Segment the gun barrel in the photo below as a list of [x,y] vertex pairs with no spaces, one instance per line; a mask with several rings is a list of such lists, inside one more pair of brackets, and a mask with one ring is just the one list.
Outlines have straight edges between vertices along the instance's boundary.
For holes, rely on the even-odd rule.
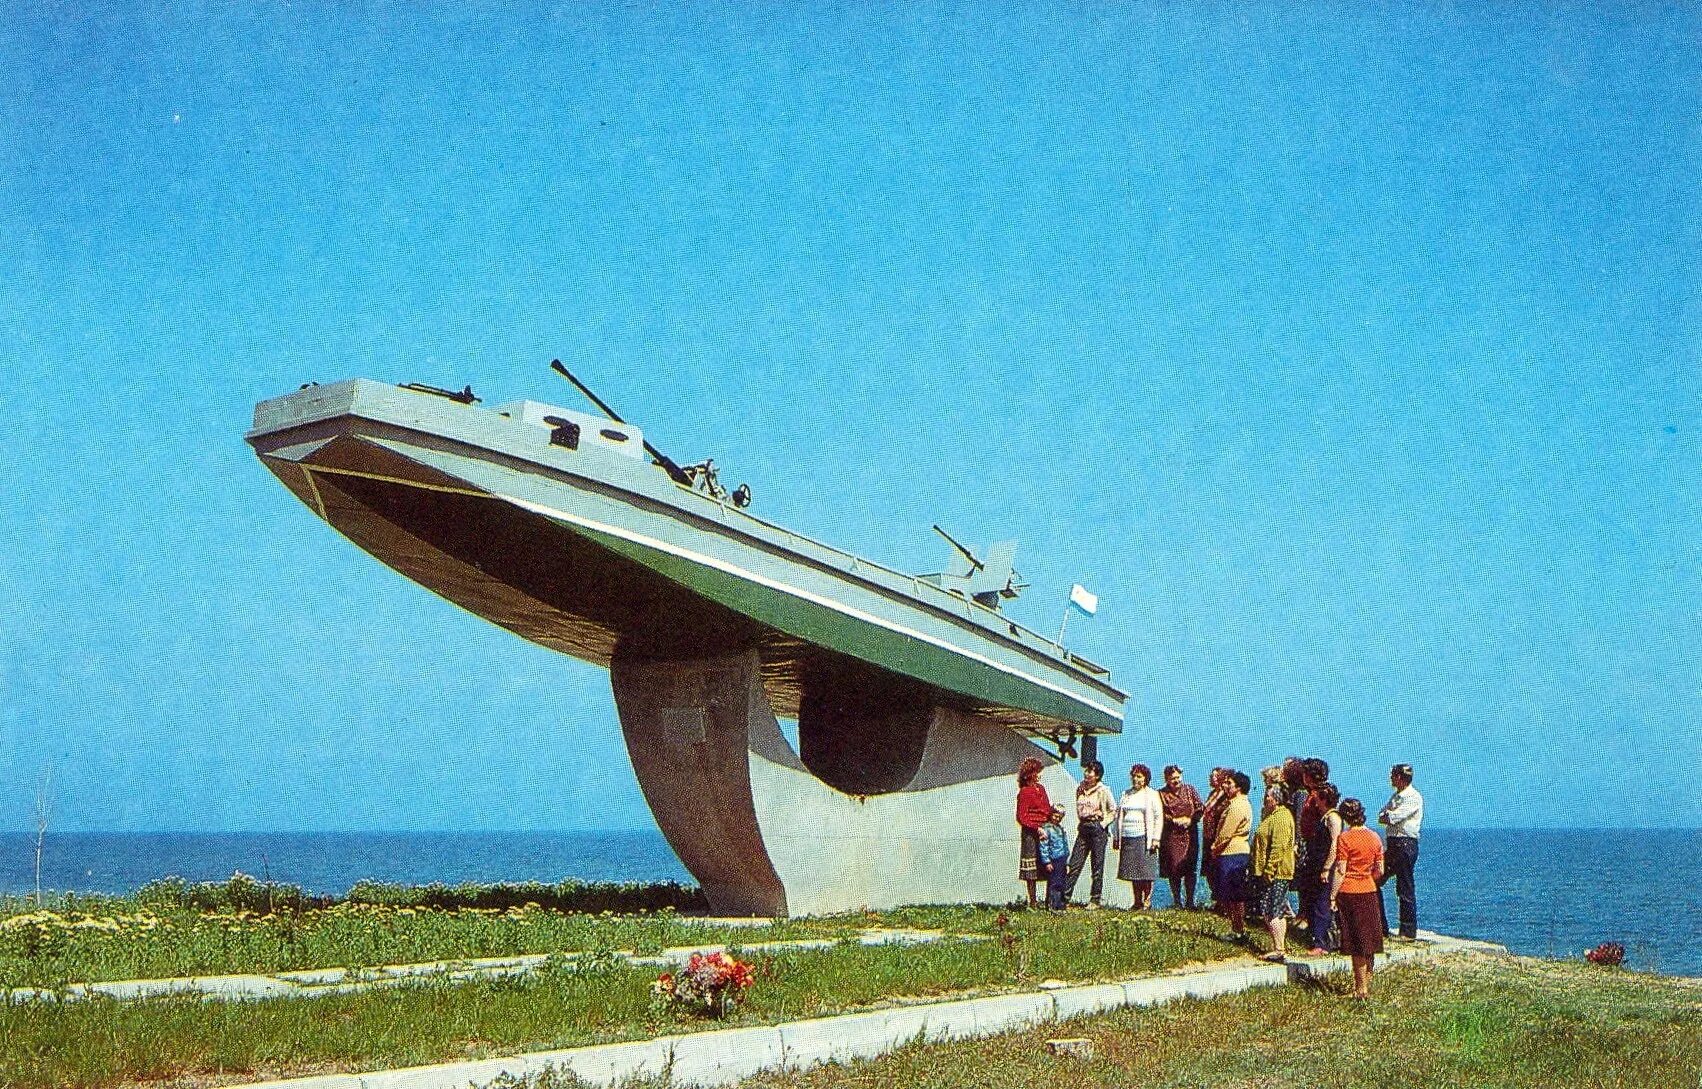
[[[624,424],[626,421],[565,367],[558,358],[551,361],[551,368],[569,381],[601,411],[615,422]],[[678,464],[657,449],[647,438],[641,441],[645,450],[668,474],[676,483],[691,487],[691,479]]]
[[934,524],[932,528],[948,541],[971,565],[972,571],[979,571],[984,569],[984,563],[975,556],[973,552],[954,538],[938,524]]

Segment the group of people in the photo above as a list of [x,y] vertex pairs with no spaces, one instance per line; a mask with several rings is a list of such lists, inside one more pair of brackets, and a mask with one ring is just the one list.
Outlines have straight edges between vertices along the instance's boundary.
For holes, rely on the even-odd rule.
[[1165,767],[1163,787],[1153,788],[1151,769],[1143,763],[1130,767],[1130,787],[1115,797],[1103,781],[1103,764],[1087,759],[1074,797],[1077,834],[1072,848],[1064,831],[1065,808],[1053,804],[1039,778],[1045,764],[1031,756],[1019,767],[1016,812],[1021,838],[1019,878],[1026,883],[1030,907],[1038,907],[1038,884],[1045,881],[1047,907],[1063,912],[1085,868],[1091,875],[1089,911],[1101,906],[1107,846],[1118,853],[1117,878],[1131,883],[1133,911],[1150,909],[1155,882],[1167,880],[1175,907],[1195,910],[1198,876],[1205,877],[1214,910],[1227,918],[1233,940],[1245,941],[1249,918],[1266,926],[1273,946],[1264,959],[1285,961],[1290,926],[1304,930],[1312,956],[1338,950],[1352,958],[1355,997],[1368,996],[1373,956],[1383,951],[1387,923],[1380,889],[1391,877],[1396,883],[1399,936],[1417,937],[1415,871],[1423,806],[1409,763],[1390,768],[1392,795],[1376,817],[1388,841],[1366,826],[1368,813],[1359,798],[1342,798],[1324,759],[1292,757],[1263,771],[1262,816],[1254,822],[1250,776],[1231,768],[1213,768],[1204,800],[1175,764]]

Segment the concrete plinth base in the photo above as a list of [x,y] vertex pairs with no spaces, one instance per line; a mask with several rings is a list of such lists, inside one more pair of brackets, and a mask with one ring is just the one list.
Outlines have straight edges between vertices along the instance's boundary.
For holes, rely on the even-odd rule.
[[953,709],[936,708],[924,719],[926,735],[920,759],[904,784],[881,793],[853,794],[829,786],[809,770],[784,737],[763,689],[759,657],[752,652],[689,662],[616,658],[610,674],[625,739],[638,781],[663,833],[718,913],[781,916],[819,914],[913,903],[1004,902],[1025,894],[1017,875],[1018,833],[1014,821],[1015,770],[1027,755],[1047,763],[1041,779],[1052,797],[1069,808],[1075,783],[1059,762],[1013,731]]

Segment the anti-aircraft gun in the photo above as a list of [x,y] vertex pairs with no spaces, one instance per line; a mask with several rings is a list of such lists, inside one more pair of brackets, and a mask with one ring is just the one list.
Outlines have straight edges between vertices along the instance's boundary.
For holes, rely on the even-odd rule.
[[947,571],[919,576],[922,580],[950,591],[956,591],[986,608],[997,611],[1004,600],[1014,600],[1027,587],[1014,568],[1014,557],[1018,542],[1014,540],[1002,541],[989,546],[985,560],[977,556],[973,550],[960,542],[936,523],[932,528],[948,541],[955,551],[952,568]]

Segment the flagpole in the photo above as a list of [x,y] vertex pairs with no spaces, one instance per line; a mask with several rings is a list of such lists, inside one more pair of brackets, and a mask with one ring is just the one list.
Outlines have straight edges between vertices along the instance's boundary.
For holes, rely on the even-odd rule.
[[1068,620],[1072,606],[1071,602],[1067,600],[1057,640],[1056,641],[1061,651],[1063,648],[1063,642]]

